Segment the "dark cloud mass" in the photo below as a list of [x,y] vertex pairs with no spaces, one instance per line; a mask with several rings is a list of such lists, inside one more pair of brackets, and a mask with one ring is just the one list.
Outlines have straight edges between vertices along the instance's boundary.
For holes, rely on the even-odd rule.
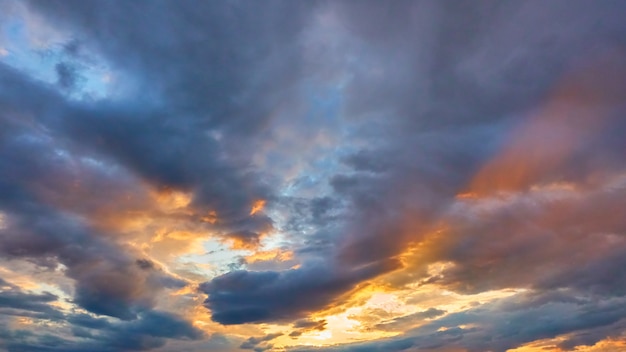
[[0,0],[0,349],[11,351],[310,351],[618,351],[626,349],[626,220],[622,213],[626,203],[626,3],[611,0],[499,1],[149,1]]
[[363,267],[346,272],[325,264],[310,263],[301,268],[280,272],[264,272],[234,271],[216,278],[209,282],[201,285],[200,289],[209,295],[204,304],[211,309],[213,320],[225,324],[238,324],[248,322],[254,322],[286,320],[302,316],[320,309],[331,303],[335,297],[347,292],[352,289],[359,283],[391,269],[398,264],[392,262],[387,262]]

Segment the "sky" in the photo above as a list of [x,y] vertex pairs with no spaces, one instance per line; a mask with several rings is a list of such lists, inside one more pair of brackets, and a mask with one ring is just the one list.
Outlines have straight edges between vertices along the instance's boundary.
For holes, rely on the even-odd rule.
[[187,352],[275,351],[578,352],[617,352],[626,350],[626,39],[626,2],[621,0],[245,1],[0,0],[0,350],[11,352],[107,352],[130,351]]

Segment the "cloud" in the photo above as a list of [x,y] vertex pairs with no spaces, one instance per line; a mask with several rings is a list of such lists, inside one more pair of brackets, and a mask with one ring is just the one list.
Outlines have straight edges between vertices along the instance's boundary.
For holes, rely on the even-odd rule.
[[[590,329],[596,335],[581,344],[590,345],[608,336],[617,336],[624,325],[622,308],[623,298],[600,303],[592,296],[587,296],[576,302],[566,302],[557,297],[542,297],[543,293],[528,292],[520,294],[461,312],[447,315],[398,336],[373,342],[351,344],[323,350],[344,351],[401,351],[409,349],[442,350],[446,347],[472,351],[482,351],[489,350],[504,351],[531,341],[539,340],[547,337],[566,336],[571,332]],[[311,351],[319,349],[303,349],[295,348],[294,351]],[[575,338],[570,341],[577,346]]]
[[389,329],[390,330],[406,330],[406,326],[414,325],[427,319],[433,319],[441,316],[446,313],[446,311],[434,308],[430,308],[427,310],[403,316],[389,320],[383,322],[376,325],[376,328],[383,330]]
[[48,292],[44,292],[39,294],[23,292],[20,288],[0,278],[0,308],[0,314],[5,315],[23,316],[41,319],[51,319],[55,320],[60,319],[63,315],[50,304],[58,300],[58,297]]
[[[163,111],[153,96],[143,100],[67,101],[51,88],[3,65],[1,79],[17,89],[2,92],[2,124],[14,135],[3,139],[1,162],[13,171],[4,178],[3,210],[11,226],[3,227],[2,253],[12,258],[32,260],[38,264],[53,267],[60,263],[68,269],[64,272],[76,282],[74,302],[91,312],[129,320],[150,312],[163,288],[180,288],[185,283],[167,276],[164,272],[135,265],[134,250],[117,243],[118,232],[108,233],[84,220],[80,215],[86,215],[89,220],[111,201],[110,194],[90,193],[88,197],[71,199],[77,185],[89,181],[88,189],[96,191],[108,185],[125,199],[146,181],[155,189],[169,188],[193,192],[193,207],[197,213],[217,212],[219,221],[213,228],[230,238],[258,246],[259,233],[271,230],[271,219],[257,214],[252,220],[249,213],[253,200],[266,198],[267,188],[252,171],[244,168],[245,158],[235,155],[237,145],[218,144],[213,135],[228,133],[230,137],[247,138],[256,128],[244,132],[250,122],[266,118],[265,97],[256,96],[272,89],[258,89],[237,98],[250,78],[263,73],[264,68],[276,70],[261,62],[253,73],[240,71],[257,63],[247,50],[259,51],[268,50],[278,35],[290,33],[280,26],[273,28],[273,11],[233,6],[209,6],[203,11],[218,19],[238,14],[252,18],[246,31],[256,36],[240,35],[248,44],[232,42],[239,34],[228,29],[230,21],[214,23],[206,28],[205,43],[211,43],[209,32],[223,31],[223,38],[211,48],[201,44],[188,29],[206,21],[199,17],[194,25],[187,16],[197,12],[193,3],[182,4],[173,12],[165,6],[153,6],[145,23],[139,24],[118,5],[98,4],[88,6],[31,2],[29,10],[41,13],[46,19],[69,33],[71,43],[80,43],[83,50],[102,55],[110,67],[132,67],[132,74],[140,81],[149,76],[156,94],[176,108]],[[163,19],[177,33],[170,45],[181,46],[175,50],[168,46],[152,45],[165,39],[160,34],[142,29],[161,25]],[[66,63],[60,62],[56,66],[61,84],[69,88],[71,79]],[[174,52],[178,58],[154,66],[154,59]],[[137,54],[132,64],[116,54],[130,49]],[[32,124],[23,124],[12,118],[12,114],[31,115]],[[76,164],[91,166],[91,174],[75,173]],[[300,25],[291,11],[283,20],[295,27]],[[230,46],[228,57],[216,55],[214,48]],[[127,23],[126,27],[108,27],[109,20]],[[259,29],[266,31],[268,40],[258,40]],[[91,200],[96,199],[93,212],[84,210]],[[178,94],[181,85],[194,94]],[[284,56],[289,65],[294,65],[294,57]],[[82,27],[86,36],[73,36]],[[40,101],[40,106],[30,105],[31,98]],[[280,74],[285,74],[286,65],[280,65]],[[139,36],[128,42],[130,32]],[[258,107],[247,110],[253,100]],[[197,56],[185,52],[198,49]],[[170,73],[163,72],[162,67],[171,67]],[[103,23],[102,27],[95,28],[94,23]],[[264,78],[261,84],[273,84]],[[265,18],[256,17],[264,10]],[[93,19],[102,15],[102,21]],[[119,32],[106,32],[111,28]]]
[[183,281],[168,279],[165,273],[155,270],[141,270],[121,248],[107,242],[92,229],[69,217],[58,214],[42,207],[38,209],[30,204],[30,212],[23,209],[12,209],[21,212],[12,214],[9,218],[11,224],[2,230],[2,241],[0,241],[0,251],[6,256],[13,258],[27,258],[41,265],[56,267],[59,263],[67,267],[66,275],[76,281],[75,302],[92,313],[109,315],[127,320],[136,318],[137,313],[153,307],[158,291],[165,287],[180,287],[185,285]]
[[[116,5],[98,4],[88,8],[76,3],[71,6],[32,2],[28,10],[40,12],[46,20],[69,34],[71,43],[80,43],[81,50],[102,58],[114,70],[121,68],[131,80],[145,86],[143,78],[150,77],[153,95],[142,99],[68,101],[54,89],[2,64],[0,79],[14,89],[0,93],[3,134],[0,164],[4,165],[2,209],[6,221],[0,246],[3,256],[18,260],[28,260],[49,268],[62,267],[65,274],[76,282],[72,302],[92,313],[145,323],[157,319],[151,316],[159,295],[169,288],[180,288],[187,283],[151,266],[138,250],[119,240],[130,233],[118,227],[102,229],[99,217],[104,214],[113,218],[126,211],[156,213],[142,189],[171,189],[192,193],[194,214],[216,213],[218,221],[212,228],[227,238],[243,241],[247,245],[258,245],[260,234],[272,230],[271,219],[257,214],[252,220],[249,213],[254,200],[267,198],[268,189],[246,165],[246,160],[231,139],[249,140],[256,127],[247,125],[256,119],[257,128],[267,116],[266,98],[257,95],[273,89],[259,89],[246,93],[241,90],[253,77],[268,75],[280,79],[262,67],[274,70],[264,62],[245,74],[240,70],[256,63],[251,51],[267,51],[277,35],[291,33],[279,25],[280,32],[265,25],[273,22],[272,10],[254,24],[261,9],[214,6],[203,11],[218,19],[239,14],[252,18],[247,31],[256,36],[242,35],[248,44],[233,42],[236,32],[228,29],[230,20],[205,28],[205,44],[213,41],[212,33],[223,31],[224,39],[212,48],[198,43],[190,29],[199,23],[188,24],[188,14],[196,13],[195,4],[181,4],[175,12],[157,4],[151,8],[155,16],[144,17],[148,22],[137,25],[133,15]],[[161,34],[142,29],[162,24],[162,19],[169,23],[171,29],[179,32],[171,44],[182,46],[175,50],[167,46],[150,53],[154,43],[161,42]],[[149,349],[163,346],[168,335],[124,341],[120,336],[118,348]],[[66,89],[75,88],[74,73],[64,61],[55,65],[59,84]],[[153,66],[155,58],[178,52],[178,59]],[[116,54],[130,50],[138,54],[131,64]],[[231,45],[230,54],[216,56],[214,47],[224,47]],[[259,28],[267,30],[268,41],[258,40]],[[108,27],[110,21],[126,22],[128,27]],[[226,134],[228,143],[217,143],[214,136]],[[29,115],[29,124],[13,117],[17,115]],[[181,86],[188,87],[193,94],[179,94]],[[129,32],[134,32],[140,36],[127,42]],[[191,48],[200,49],[195,56],[186,54]],[[164,111],[158,100],[172,106]],[[149,326],[126,325],[130,328],[145,329]],[[117,28],[120,32],[104,34],[111,28]],[[296,19],[292,11],[284,20]],[[260,84],[272,84],[268,79],[262,79]],[[162,67],[169,67],[173,70],[165,74]],[[84,196],[75,197],[80,190],[85,190]],[[38,106],[29,103],[34,99],[40,102]],[[285,56],[292,66],[295,59]],[[287,66],[280,64],[280,75]],[[94,23],[102,23],[103,27],[95,28]],[[102,21],[93,19],[103,14]]]
[[[557,336],[564,350],[614,337],[623,326],[625,285],[619,274],[626,263],[626,222],[618,210],[626,206],[625,122],[624,5],[613,2],[560,1],[523,3],[414,1],[384,2],[162,2],[140,3],[64,1],[28,1],[20,5],[0,0],[0,82],[0,259],[6,262],[0,295],[1,331],[9,351],[102,351],[166,349],[267,349],[286,340],[308,344],[306,331],[328,332],[329,344],[349,335],[331,315],[359,305],[373,289],[454,292],[453,297],[516,289],[514,297],[470,307],[412,307],[414,313],[398,317],[382,309],[368,323],[369,333],[403,332],[399,337],[335,347],[340,350],[465,349],[472,351],[503,350]],[[66,279],[71,285],[47,281],[33,289],[17,285],[24,270]],[[284,337],[268,333],[268,322],[289,330]],[[26,323],[30,319],[43,323],[41,332]]]
[[[278,337],[284,335],[281,333],[275,333],[273,334],[269,334],[264,336],[256,337],[251,337],[249,338],[241,344],[240,348],[245,349],[256,350],[265,350],[261,347],[260,349],[257,346],[262,343],[270,341]],[[267,347],[271,349],[271,346]]]
[[330,306],[337,297],[348,292],[356,287],[359,283],[397,266],[397,262],[387,261],[342,272],[336,270],[332,267],[315,264],[309,265],[305,264],[300,268],[276,272],[272,271],[261,272],[241,271],[234,271],[215,278],[211,282],[203,283],[199,288],[209,296],[205,302],[205,306],[210,309],[214,321],[224,324],[239,324],[249,322],[287,321],[303,317],[310,313]]
[[57,84],[64,89],[73,89],[77,82],[77,76],[76,69],[70,65],[66,63],[60,62],[55,67],[57,72],[58,78]]
[[327,325],[327,321],[323,319],[319,320],[301,319],[296,321],[293,325],[294,330],[288,335],[294,338],[302,335],[303,333],[311,331],[324,331]]
[[203,332],[195,328],[184,319],[174,314],[155,310],[141,313],[135,321],[114,321],[103,318],[96,318],[88,314],[65,313],[57,307],[58,297],[48,292],[38,294],[25,292],[17,286],[0,279],[1,290],[0,295],[0,312],[3,317],[16,317],[36,319],[45,322],[52,322],[54,326],[65,325],[71,327],[72,336],[83,338],[77,341],[69,336],[59,336],[55,334],[47,333],[45,328],[41,331],[17,330],[7,326],[2,327],[5,332],[4,341],[5,347],[10,351],[33,351],[37,350],[56,351],[88,351],[145,350],[165,345],[165,338],[196,340],[203,337]]
[[[34,2],[30,7],[74,36],[71,40],[81,43],[81,47],[101,55],[110,67],[122,70],[131,81],[137,81],[140,86],[149,85],[150,89],[137,88],[132,94],[151,91],[153,95],[142,98],[140,107],[136,100],[96,102],[60,107],[65,118],[47,127],[62,135],[66,135],[81,146],[112,163],[129,169],[156,187],[194,192],[193,202],[200,212],[216,212],[226,231],[236,234],[242,231],[258,232],[267,228],[268,221],[248,222],[250,207],[256,199],[266,199],[270,191],[260,175],[246,166],[250,162],[240,150],[254,143],[254,134],[262,128],[275,99],[268,95],[275,85],[283,91],[289,89],[278,84],[289,81],[296,71],[298,62],[289,37],[302,25],[298,20],[305,6],[281,4],[274,5],[285,8],[279,23],[274,21],[274,12],[265,6],[242,7],[236,4],[204,5],[199,10],[193,2],[183,2],[170,9],[170,5],[154,5],[144,9],[138,7],[126,8],[104,3],[87,6],[79,4]],[[255,53],[265,53],[268,49],[276,52],[276,63],[257,59]],[[242,22],[241,32],[232,28],[231,16],[242,16],[250,19]],[[193,13],[206,13],[216,20],[207,22]],[[144,28],[162,28],[163,24],[171,29],[164,33]],[[113,27],[106,25],[111,21],[126,24]],[[200,37],[192,34],[199,29]],[[137,15],[149,11],[149,16]],[[187,92],[180,95],[181,87]],[[163,110],[164,103],[171,107]]]
[[140,316],[137,320],[130,322],[112,323],[106,320],[94,318],[88,315],[72,315],[65,317],[66,321],[73,325],[73,335],[82,338],[82,340],[66,339],[49,335],[34,335],[34,339],[30,338],[24,339],[17,335],[13,335],[7,342],[7,350],[12,351],[91,351],[117,351],[121,350],[134,351],[148,350],[164,346],[167,338],[184,339],[194,340],[203,337],[203,333],[192,326],[186,321],[177,316],[170,313],[155,311],[151,311]]

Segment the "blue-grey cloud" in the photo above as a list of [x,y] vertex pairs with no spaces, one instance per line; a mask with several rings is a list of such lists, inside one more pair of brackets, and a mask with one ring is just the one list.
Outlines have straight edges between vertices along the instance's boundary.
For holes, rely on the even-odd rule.
[[[413,283],[465,293],[514,288],[530,291],[496,303],[449,314],[435,308],[385,322],[380,328],[422,325],[395,338],[337,349],[374,351],[457,346],[471,351],[504,350],[538,339],[568,334],[561,348],[594,343],[623,329],[625,283],[620,275],[626,259],[626,223],[618,210],[624,208],[626,70],[624,4],[614,1],[495,2],[491,1],[297,2],[213,2],[31,1],[19,3],[0,0],[0,95],[0,258],[8,263],[27,262],[40,270],[55,270],[73,284],[68,302],[89,314],[68,313],[53,305],[59,298],[53,294],[27,292],[7,282],[0,296],[0,315],[28,317],[61,324],[67,329],[49,333],[1,328],[9,351],[107,351],[160,349],[171,339],[197,340],[205,337],[180,316],[158,310],[160,294],[188,285],[128,242],[138,234],[121,231],[109,222],[111,214],[150,214],[153,218],[175,220],[180,230],[200,229],[245,249],[260,247],[266,234],[281,233],[281,249],[292,250],[300,267],[284,270],[254,271],[252,265],[207,280],[197,294],[216,323],[231,324],[276,322],[292,326],[291,338],[311,329],[323,330],[325,322],[308,320],[310,314],[341,303],[351,292],[382,276],[390,288]],[[45,32],[49,26],[64,34],[56,55],[47,55],[31,70],[22,49],[40,39],[20,32],[19,10],[32,16],[30,25]],[[148,205],[151,192],[181,192],[192,196],[185,213],[171,215]],[[116,78],[101,98],[87,91],[89,76],[103,67]],[[267,348],[276,336],[252,337],[240,344],[214,334],[217,348]],[[268,211],[250,216],[251,204],[266,199]],[[449,264],[440,273],[429,274],[428,265],[439,262]],[[316,144],[325,144],[320,160],[310,161]],[[406,249],[420,244],[423,250],[406,257]],[[24,41],[18,50],[4,45],[12,40]],[[285,149],[279,139],[293,139]]]
[[[619,336],[624,326],[623,298],[601,302],[592,296],[581,297],[577,302],[562,300],[560,295],[537,293],[530,293],[516,295],[457,313],[447,315],[396,337],[379,341],[353,344],[331,348],[325,348],[321,350],[342,351],[401,351],[415,349],[434,350],[445,347],[461,348],[470,351],[483,351],[487,350],[504,351],[521,345],[525,343],[579,331],[589,331],[588,340],[581,339],[584,334],[579,335],[575,334],[564,342],[564,346],[591,345],[608,336]],[[321,349],[311,348],[295,348],[294,351],[313,351]],[[567,295],[575,292],[563,292]]]
[[397,267],[398,263],[394,261],[387,261],[345,271],[338,270],[327,264],[321,265],[317,263],[307,264],[300,268],[277,272],[273,271],[260,272],[244,271],[236,271],[225,274],[201,285],[200,289],[209,295],[205,302],[206,307],[212,310],[212,319],[223,324],[239,324],[249,322],[288,321],[302,317],[315,311],[326,307],[332,303],[335,298],[355,288],[359,283]]

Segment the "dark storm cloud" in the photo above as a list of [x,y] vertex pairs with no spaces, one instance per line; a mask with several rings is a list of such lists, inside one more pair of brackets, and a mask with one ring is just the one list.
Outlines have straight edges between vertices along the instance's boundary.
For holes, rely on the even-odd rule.
[[386,261],[348,270],[338,270],[327,263],[305,263],[301,268],[278,272],[268,271],[264,272],[234,271],[215,278],[211,281],[201,285],[200,289],[209,295],[204,303],[211,311],[213,320],[226,325],[250,322],[288,321],[308,314],[331,305],[336,297],[353,289],[359,283],[397,267],[398,263],[394,261]]
[[235,124],[249,132],[254,131],[259,119],[265,119],[266,104],[274,102],[263,88],[272,87],[287,89],[283,84],[297,68],[293,50],[297,44],[297,37],[311,5],[282,2],[273,2],[262,4],[245,4],[236,2],[199,4],[192,1],[182,1],[175,4],[160,2],[152,4],[126,4],[122,2],[104,2],[89,4],[79,1],[32,1],[32,6],[62,27],[75,31],[77,39],[98,50],[114,65],[139,78],[142,84],[155,90],[184,111],[203,114],[207,125],[218,123]]
[[56,267],[57,263],[67,266],[65,274],[76,281],[75,302],[89,311],[125,319],[134,319],[137,313],[151,308],[154,304],[157,293],[165,287],[181,287],[186,284],[179,280],[170,279],[164,272],[142,270],[124,253],[123,249],[105,241],[96,231],[85,226],[71,218],[31,204],[24,204],[22,208],[7,210],[9,225],[1,230],[0,251],[4,256],[13,259],[24,258],[32,261],[39,265]]
[[[78,214],[100,208],[118,192],[125,192],[131,184],[124,175],[92,169],[76,170],[76,166],[80,164],[80,157],[68,157],[73,150],[70,144],[54,139],[57,135],[48,128],[45,123],[57,117],[53,112],[64,107],[58,96],[26,79],[21,79],[14,72],[3,67],[0,76],[4,82],[20,88],[17,93],[1,94],[3,137],[0,143],[0,161],[2,178],[0,184],[1,195],[0,206],[6,217],[0,241],[0,251],[5,258],[29,260],[41,266],[55,268],[59,263],[67,266],[66,275],[76,281],[76,303],[93,312],[128,319],[133,318],[137,312],[153,306],[155,296],[162,286],[179,286],[184,283],[168,280],[163,273],[143,273],[135,266],[123,247],[108,241],[111,236],[87,224]],[[77,182],[97,184],[101,187],[108,187],[107,198],[98,188],[89,193],[93,198],[76,200],[71,198]],[[28,104],[29,99],[36,99],[38,104]],[[54,208],[59,205],[66,210]]]
[[59,298],[47,292],[38,294],[26,292],[10,283],[0,279],[0,314],[4,316],[15,316],[35,319],[69,326],[74,336],[80,337],[87,340],[78,341],[38,331],[19,330],[6,326],[2,326],[3,333],[1,346],[5,346],[9,351],[108,351],[131,350],[146,350],[165,345],[167,338],[195,340],[203,337],[203,333],[192,326],[187,321],[176,315],[170,313],[158,311],[152,311],[141,313],[136,321],[125,322],[115,321],[84,314],[65,314],[53,305]]
[[[621,79],[624,66],[619,47],[626,42],[622,5],[607,2],[594,7],[583,1],[544,3],[451,2],[335,3],[328,6],[354,38],[338,51],[327,53],[353,75],[345,91],[345,110],[350,119],[376,131],[366,147],[343,159],[354,171],[335,175],[328,180],[335,192],[350,203],[341,236],[327,238],[323,247],[316,247],[312,240],[310,248],[322,248],[324,256],[337,257],[338,267],[356,267],[387,260],[400,254],[410,245],[421,242],[444,221],[449,220],[456,230],[455,217],[448,215],[458,201],[454,196],[467,190],[474,177],[488,161],[504,147],[519,127],[532,122],[531,115],[544,107],[551,108],[550,94],[555,94],[556,105],[582,107],[565,125],[586,129],[584,122],[597,115],[596,107],[603,107],[608,127],[582,137],[568,149],[565,163],[553,163],[553,169],[537,169],[527,186],[556,181],[581,182],[599,169],[611,174],[624,169],[625,160],[614,151],[623,150],[623,142],[613,137],[625,128],[619,118],[623,99]],[[519,231],[520,241],[507,245],[508,240],[497,237],[515,219],[531,222],[521,207],[519,214],[506,215],[502,225],[476,217],[480,230],[461,228],[450,237],[436,238],[445,246],[447,240],[458,249],[448,252],[420,253],[423,264],[449,260],[458,264],[447,271],[450,281],[438,283],[461,292],[480,292],[494,288],[521,287],[580,287],[576,282],[580,280],[601,288],[601,280],[619,292],[623,282],[611,283],[593,272],[615,273],[621,262],[616,253],[623,253],[623,240],[618,237],[612,250],[599,249],[613,240],[611,235],[602,238],[594,258],[586,257],[580,266],[572,265],[568,255],[594,241],[590,234],[608,231],[622,234],[624,230],[618,218],[604,226],[582,226],[576,241],[562,247],[555,243],[541,251],[542,244],[570,231],[565,223],[551,224],[550,234],[530,225],[537,243]],[[280,317],[262,309],[263,305],[274,307],[272,296],[257,297],[254,304],[246,305],[249,285],[235,286],[215,279],[207,301],[217,321],[225,322],[220,307],[238,314],[234,322],[276,319]],[[595,215],[580,210],[576,219],[593,223]],[[347,52],[359,56],[358,64],[351,66],[344,62]],[[267,275],[271,283],[279,274],[246,273],[252,279]],[[620,209],[618,197],[605,205],[607,209]],[[556,269],[546,274],[539,263],[551,263]],[[519,276],[518,265],[537,268]],[[548,143],[537,148],[535,155],[551,149]],[[593,208],[603,209],[591,199],[585,199]],[[494,242],[506,248],[506,252],[497,252]],[[415,274],[421,276],[424,268],[416,267]],[[221,285],[229,295],[219,296]],[[573,110],[547,112],[570,114]],[[454,276],[455,270],[468,275]],[[597,262],[591,270],[586,263]],[[599,71],[594,66],[611,67]],[[471,247],[480,252],[473,257]],[[235,299],[242,301],[235,310]],[[546,135],[545,141],[557,142]],[[560,92],[560,82],[567,86]],[[509,212],[518,212],[513,205]]]
[[306,332],[311,331],[322,331],[326,329],[327,321],[323,319],[321,320],[317,320],[301,319],[294,322],[293,325],[294,330],[288,336],[295,338],[301,335]]
[[[31,2],[31,8],[74,36],[69,43],[80,43],[81,50],[92,50],[102,55],[109,66],[123,77],[120,89],[135,84],[139,87],[127,88],[140,98],[115,103],[108,101],[65,106],[60,97],[49,94],[42,103],[46,115],[54,111],[56,116],[41,116],[41,111],[35,111],[37,119],[48,118],[44,123],[46,127],[95,154],[97,158],[127,167],[156,186],[194,192],[194,204],[202,211],[215,211],[223,225],[223,231],[230,231],[236,235],[242,231],[256,232],[267,230],[269,221],[248,223],[248,214],[253,201],[270,197],[270,190],[259,174],[249,168],[249,158],[255,142],[254,135],[261,131],[274,106],[288,98],[289,87],[298,70],[297,39],[308,5],[284,3],[242,5],[237,3],[201,4],[190,2],[152,4],[144,6],[102,2],[88,5],[82,2]],[[60,62],[57,67],[62,82],[69,81],[68,66]],[[30,98],[22,97],[18,103],[26,103]]]
[[191,324],[180,317],[169,313],[157,311],[150,311],[140,315],[138,319],[130,322],[113,322],[103,319],[94,318],[88,315],[70,315],[55,321],[60,322],[65,321],[71,325],[74,336],[84,338],[78,341],[72,339],[59,337],[51,335],[41,335],[34,333],[26,335],[20,335],[16,330],[6,336],[6,348],[10,351],[73,351],[77,352],[96,351],[110,352],[117,351],[138,351],[149,350],[164,346],[168,339],[197,340],[203,337],[203,333],[195,328]]
[[137,336],[146,336],[153,340],[148,343],[162,345],[166,344],[163,338],[173,338],[198,339],[202,337],[203,333],[181,317],[169,313],[156,311],[153,310],[146,313],[138,320],[117,325],[111,328],[115,338],[109,339],[115,347],[134,349],[149,349],[141,345],[145,343],[144,341],[138,341]]
[[[305,6],[285,3],[243,6],[239,4],[156,3],[138,6],[119,3],[32,2],[30,8],[73,36],[66,47],[80,43],[80,51],[100,54],[108,65],[126,79],[119,85],[139,97],[132,99],[70,102],[45,84],[32,80],[2,64],[0,78],[3,82],[0,97],[3,134],[0,161],[3,165],[2,204],[9,225],[3,228],[1,249],[4,256],[32,261],[39,265],[54,267],[59,263],[67,267],[66,275],[76,281],[75,303],[92,312],[129,320],[148,314],[163,287],[179,287],[184,284],[146,266],[146,262],[134,260],[128,249],[113,243],[114,234],[103,233],[67,213],[84,211],[82,204],[107,199],[93,194],[72,204],[59,204],[70,192],[63,192],[64,184],[76,176],[65,162],[66,155],[76,159],[86,156],[105,165],[93,181],[94,193],[106,185],[107,173],[114,179],[127,171],[146,180],[157,189],[168,188],[194,192],[194,204],[200,212],[216,211],[219,222],[214,226],[226,236],[253,245],[258,244],[260,233],[271,230],[272,220],[264,216],[249,217],[252,201],[269,197],[269,189],[248,165],[255,134],[270,116],[274,105],[287,98],[277,93],[287,92],[298,66],[295,48]],[[76,74],[66,62],[56,64],[60,86],[73,89]],[[112,184],[125,193],[134,184]],[[85,181],[80,174],[76,182]]]
[[385,321],[376,325],[376,328],[383,330],[406,330],[406,327],[412,324],[420,323],[427,319],[431,319],[439,317],[446,313],[446,311],[434,308],[430,308],[430,309],[423,311]]
[[[69,104],[59,96],[12,76],[12,80],[26,87],[22,91],[41,95],[40,108],[32,108],[29,97],[9,97],[13,109],[30,113],[58,138],[111,167],[120,168],[148,182],[156,189],[171,189],[192,192],[194,211],[200,215],[215,212],[218,221],[209,227],[239,247],[253,248],[258,245],[262,236],[273,229],[273,221],[264,215],[249,216],[251,204],[258,199],[272,198],[272,189],[261,174],[250,167],[250,155],[275,106],[287,100],[299,68],[298,38],[309,5],[281,3],[241,5],[236,3],[206,4],[182,2],[175,5],[163,3],[140,6],[116,3],[97,3],[33,2],[31,8],[72,35],[66,47],[79,49],[71,52],[100,54],[119,78],[119,89],[133,95],[133,99],[75,103]],[[69,78],[66,63],[58,63],[59,79]]]

